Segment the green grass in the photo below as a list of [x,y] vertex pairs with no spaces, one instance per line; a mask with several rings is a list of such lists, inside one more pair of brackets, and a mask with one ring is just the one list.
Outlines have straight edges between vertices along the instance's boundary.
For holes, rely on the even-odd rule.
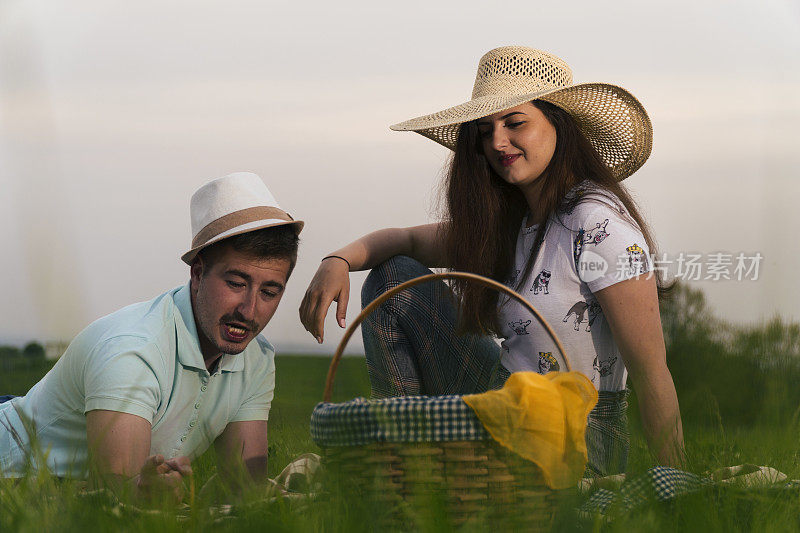
[[[734,327],[716,319],[706,307],[701,293],[681,288],[662,308],[670,368],[679,394],[690,471],[701,473],[725,466],[747,463],[773,466],[795,480],[800,477],[800,327],[777,319],[749,327]],[[18,483],[0,479],[0,531],[80,530],[169,531],[197,530],[350,531],[384,530],[380,519],[393,509],[333,493],[322,499],[297,503],[252,501],[235,509],[234,517],[215,522],[209,513],[210,502],[197,495],[192,508],[153,514],[128,509],[112,511],[109,501],[81,496],[76,482],[55,480],[45,475],[32,475]],[[612,513],[611,520],[580,521],[575,510],[581,499],[565,499],[553,527],[558,530],[613,531],[795,531],[800,529],[800,499],[796,491],[746,490],[734,487],[712,487],[665,504],[650,502],[632,511]],[[293,458],[304,452],[320,452],[308,434],[309,414],[322,395],[329,359],[309,356],[283,356],[277,358],[277,382],[270,422],[270,476],[274,476]],[[344,358],[336,376],[335,402],[370,394],[363,358]],[[629,414],[632,436],[629,472],[636,474],[654,465],[640,430],[634,390]],[[0,374],[0,393],[23,394],[49,368],[45,362],[37,367]],[[423,531],[447,531],[441,506],[433,503],[409,510],[416,519],[416,529]],[[216,471],[213,456],[207,453],[194,463],[198,488]],[[461,530],[510,529],[509,524],[477,521]],[[525,515],[508,518],[520,529],[525,529]]]
[[[306,452],[319,453],[319,449],[311,440],[309,430],[310,415],[315,405],[321,401],[329,365],[331,358],[308,356],[278,356],[276,362],[276,391],[270,415],[269,430],[271,434],[270,441],[270,475],[274,477],[295,457]],[[346,357],[342,359],[336,374],[333,401],[344,401],[360,396],[368,397],[370,392],[368,376],[363,358]]]

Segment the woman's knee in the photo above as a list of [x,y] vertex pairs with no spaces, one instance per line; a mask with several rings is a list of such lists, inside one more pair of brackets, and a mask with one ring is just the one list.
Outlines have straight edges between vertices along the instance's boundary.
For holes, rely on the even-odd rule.
[[419,262],[412,258],[407,256],[394,256],[373,268],[367,277],[362,287],[361,299],[363,308],[381,294],[385,292],[391,288],[409,280],[431,273],[431,271]]

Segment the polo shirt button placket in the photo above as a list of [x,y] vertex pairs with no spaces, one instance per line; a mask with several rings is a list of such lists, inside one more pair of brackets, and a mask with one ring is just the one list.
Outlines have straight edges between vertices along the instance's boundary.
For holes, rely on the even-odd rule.
[[[200,411],[199,410],[201,406],[201,402],[203,394],[207,390],[209,378],[206,376],[202,376],[201,379],[200,393],[194,406],[195,411]],[[190,421],[186,433],[180,438],[181,442],[185,442],[189,433],[196,427],[199,415],[200,414],[196,412]]]

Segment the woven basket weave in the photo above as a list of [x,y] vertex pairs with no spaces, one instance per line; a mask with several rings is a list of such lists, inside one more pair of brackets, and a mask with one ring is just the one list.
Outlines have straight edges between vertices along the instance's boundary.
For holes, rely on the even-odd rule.
[[[560,495],[565,493],[548,488],[538,466],[505,448],[492,439],[480,440],[413,442],[377,442],[354,446],[323,446],[323,461],[338,491],[344,491],[378,503],[397,504],[395,509],[401,509],[404,502],[437,501],[444,504],[450,525],[457,525],[472,518],[497,519],[511,516],[524,517],[525,530],[537,530],[549,527]],[[547,322],[523,297],[507,287],[488,278],[466,273],[450,272],[423,276],[406,282],[385,293],[368,305],[349,326],[331,362],[322,402],[330,402],[336,369],[345,347],[358,325],[379,305],[398,292],[418,284],[441,279],[466,279],[487,285],[516,299],[535,316],[552,338],[559,349],[569,371],[570,365],[562,345]]]

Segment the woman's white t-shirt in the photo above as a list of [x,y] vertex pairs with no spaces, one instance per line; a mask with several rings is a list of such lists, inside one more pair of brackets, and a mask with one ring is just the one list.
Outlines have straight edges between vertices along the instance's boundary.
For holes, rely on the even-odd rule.
[[[648,248],[641,231],[617,198],[584,186],[579,190],[580,202],[569,212],[562,212],[550,221],[541,249],[530,273],[519,287],[518,278],[524,270],[533,247],[537,226],[527,227],[524,219],[517,240],[514,271],[507,282],[532,304],[552,327],[565,349],[573,369],[584,373],[600,391],[617,391],[626,388],[627,373],[608,324],[593,293],[619,282],[650,271],[652,267]],[[510,372],[535,371],[543,374],[553,370],[566,370],[562,356],[545,330],[529,312],[517,302],[504,297],[500,301],[500,317],[503,335],[501,362]]]

